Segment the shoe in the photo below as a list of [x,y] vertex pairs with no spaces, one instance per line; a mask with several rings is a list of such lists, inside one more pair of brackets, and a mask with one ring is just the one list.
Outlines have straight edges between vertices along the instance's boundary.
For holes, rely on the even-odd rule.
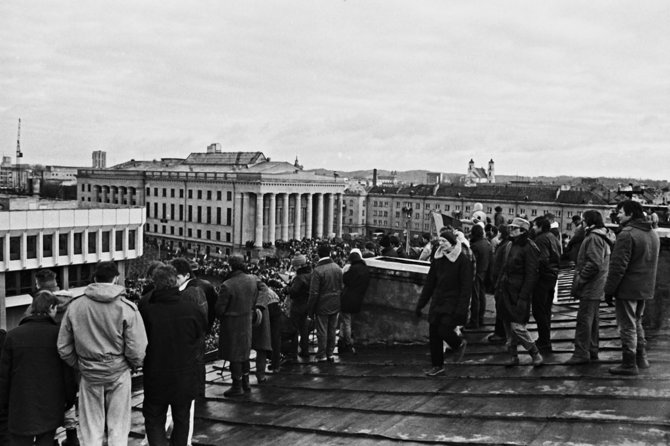
[[636,363],[638,368],[641,369],[648,369],[650,366],[650,364],[647,357],[646,348],[643,346],[638,345],[637,347],[636,356]]
[[531,353],[533,367],[538,367],[542,366],[544,362],[541,354],[539,351],[535,351],[537,352]]
[[467,346],[467,341],[464,339],[462,339],[461,344],[454,352],[454,362],[461,362],[463,359]]
[[590,363],[590,359],[578,357],[574,355],[562,364],[567,365],[581,365]]
[[503,336],[498,336],[500,335],[494,333],[487,338],[489,343],[498,345],[503,344],[506,342],[506,338]]
[[244,374],[242,378],[242,388],[245,394],[246,393],[250,393],[252,391],[251,390],[249,382],[249,374]]
[[590,353],[589,358],[590,356],[590,361],[596,362],[594,361],[599,361],[599,357],[597,352],[595,353]]
[[329,362],[333,363],[335,360],[336,359],[332,356],[328,356],[326,359],[328,363]]
[[66,439],[62,442],[62,446],[80,446],[80,442],[79,442],[76,429],[66,429]]
[[612,374],[616,375],[633,376],[638,375],[639,372],[636,360],[636,353],[623,352],[623,358],[622,363],[618,366],[610,368],[609,371]]
[[237,379],[233,378],[232,386],[226,391],[222,394],[226,397],[236,397],[243,396],[245,393],[242,387],[242,379],[240,378]]
[[427,376],[436,376],[441,374],[444,372],[445,368],[440,366],[436,366],[431,369],[424,372]]

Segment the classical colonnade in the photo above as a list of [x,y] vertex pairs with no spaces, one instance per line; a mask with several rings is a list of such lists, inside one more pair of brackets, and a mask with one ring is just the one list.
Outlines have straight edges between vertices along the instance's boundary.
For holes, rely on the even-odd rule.
[[236,223],[237,232],[241,236],[235,241],[243,245],[250,235],[254,241],[254,246],[260,247],[267,242],[273,244],[278,238],[283,240],[309,238],[328,238],[334,233],[337,237],[342,237],[343,203],[343,193],[264,193],[239,192],[235,195]]

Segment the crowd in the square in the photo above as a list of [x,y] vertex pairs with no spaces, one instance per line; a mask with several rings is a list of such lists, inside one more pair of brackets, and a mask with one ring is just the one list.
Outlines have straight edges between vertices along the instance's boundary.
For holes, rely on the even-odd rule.
[[[498,206],[492,219],[476,206],[467,235],[459,227],[445,226],[436,235],[423,234],[418,245],[406,250],[397,234],[382,235],[378,240],[341,241],[295,240],[280,243],[281,256],[255,261],[238,254],[224,257],[187,259],[183,257],[151,262],[143,279],[132,290],[118,283],[119,272],[114,262],[99,262],[91,284],[80,297],[59,289],[54,271],[42,270],[36,274],[36,293],[20,325],[6,334],[0,358],[0,443],[14,445],[53,445],[57,428],[65,428],[64,445],[127,445],[131,422],[132,373],[142,371],[144,391],[143,412],[148,445],[188,445],[191,441],[196,400],[205,397],[205,352],[211,347],[206,340],[217,337],[218,357],[226,362],[231,373],[231,385],[222,395],[237,399],[251,393],[251,352],[255,350],[255,383],[262,386],[268,379],[266,372],[278,373],[287,362],[307,360],[327,364],[342,356],[357,354],[351,322],[362,309],[371,274],[365,259],[377,256],[413,258],[428,263],[427,279],[416,301],[415,316],[421,318],[427,305],[431,367],[424,372],[433,377],[445,371],[445,342],[454,362],[462,361],[467,353],[467,330],[483,327],[488,293],[494,295],[496,323],[488,342],[507,345],[509,367],[519,366],[518,344],[529,353],[533,367],[539,367],[552,352],[551,329],[552,306],[560,265],[571,260],[575,269],[572,297],[579,300],[574,353],[566,364],[575,366],[598,360],[599,305],[602,300],[615,307],[623,350],[622,363],[609,371],[618,375],[637,375],[639,368],[649,368],[642,318],[646,301],[653,298],[660,241],[638,202],[626,201],[616,207],[620,230],[616,235],[605,226],[601,212],[589,209],[576,221],[577,229],[571,238],[563,238],[553,215],[547,214],[529,221],[521,215],[507,221]],[[526,327],[532,313],[539,334],[535,339]],[[309,343],[312,329],[316,330],[316,349]],[[170,439],[165,428],[172,423]]]

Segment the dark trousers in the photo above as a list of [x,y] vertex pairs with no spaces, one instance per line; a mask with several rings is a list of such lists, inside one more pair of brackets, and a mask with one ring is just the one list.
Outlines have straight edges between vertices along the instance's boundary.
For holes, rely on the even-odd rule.
[[198,355],[197,359],[198,365],[198,399],[204,399],[205,395],[206,379],[205,354],[206,345],[205,342],[205,338],[203,337],[198,347]]
[[10,433],[9,436],[9,446],[31,446],[35,445],[40,446],[52,446],[54,443],[54,438],[56,429],[37,435],[33,436],[27,436],[17,435]]
[[457,325],[450,316],[443,316],[437,319],[435,323],[429,323],[429,341],[432,365],[435,366],[442,366],[444,362],[444,358],[443,341],[446,341],[453,351],[457,349],[461,346],[462,341],[455,331]]
[[473,282],[473,287],[471,299],[470,315],[470,323],[475,326],[483,325],[486,303],[486,299],[484,277],[476,275]]
[[532,313],[537,325],[538,333],[538,338],[536,343],[539,348],[547,347],[551,346],[550,336],[551,334],[551,314],[556,282],[556,279],[551,279],[541,278],[534,290],[532,301]]
[[271,330],[271,341],[272,353],[271,360],[273,368],[279,367],[281,356],[281,309],[279,303],[271,303],[268,307]]
[[309,327],[307,323],[307,312],[303,313],[291,313],[291,321],[296,331],[293,337],[294,350],[290,353],[295,356],[298,352],[297,350],[299,345],[301,353],[309,353]]
[[232,379],[236,379],[237,380],[242,379],[242,375],[249,375],[250,369],[250,360],[238,362],[230,362],[230,367],[231,375]]
[[[191,401],[181,404],[153,403],[145,399],[143,403],[143,407],[142,411],[145,419],[145,429],[148,441],[151,446],[186,446],[188,439]],[[174,427],[169,442],[167,441],[165,426],[168,407],[171,407]]]

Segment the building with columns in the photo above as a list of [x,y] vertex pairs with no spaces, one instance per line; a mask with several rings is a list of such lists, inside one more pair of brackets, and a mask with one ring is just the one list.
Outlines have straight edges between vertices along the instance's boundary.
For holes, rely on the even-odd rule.
[[49,268],[57,274],[58,283],[61,288],[72,290],[75,296],[82,293],[83,287],[89,284],[96,263],[105,260],[115,261],[124,280],[126,262],[143,255],[143,225],[145,221],[144,209],[140,207],[119,206],[96,204],[80,204],[75,201],[51,201],[28,197],[0,196],[0,297],[0,328],[13,328],[18,324],[26,308],[32,301],[31,295],[35,290],[35,273],[42,268]]
[[106,169],[80,169],[78,173],[78,201],[83,202],[140,205],[145,207],[147,219],[146,236],[156,240],[171,250],[184,249],[201,253],[232,253],[252,246],[258,250],[272,245],[279,240],[341,236],[344,181],[334,176],[325,176],[303,171],[301,167],[292,163],[272,161],[261,152],[224,152],[209,149],[203,153],[192,153],[185,159],[172,158],[150,161],[131,161]]

